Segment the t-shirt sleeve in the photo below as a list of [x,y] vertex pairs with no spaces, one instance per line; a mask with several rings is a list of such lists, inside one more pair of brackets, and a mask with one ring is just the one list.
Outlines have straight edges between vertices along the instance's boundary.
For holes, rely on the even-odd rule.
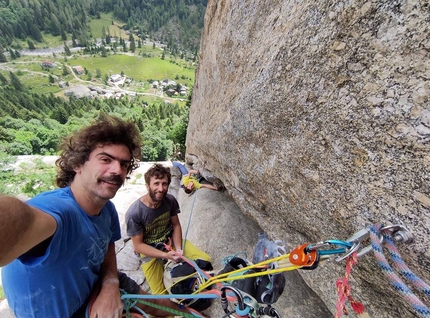
[[[43,256],[37,257],[27,257],[25,253],[20,260],[27,264],[40,264],[48,261],[48,256],[50,261],[54,261],[62,257],[66,253],[68,248],[73,242],[72,236],[76,238],[76,232],[73,226],[76,222],[73,212],[68,214],[69,210],[75,211],[73,203],[64,193],[51,191],[39,194],[26,202],[28,205],[36,208],[52,216],[55,220],[57,224],[57,227],[50,244],[48,246]],[[56,244],[56,248],[52,248],[52,244]]]
[[112,205],[110,210],[111,216],[111,225],[110,230],[111,228],[112,236],[110,242],[111,243],[113,243],[118,240],[121,239],[121,232],[119,220],[117,211],[113,204]]
[[173,216],[174,216],[180,213],[180,207],[177,200],[176,199],[173,195],[167,195],[168,200],[169,199],[171,207],[170,211],[170,215]]
[[144,233],[144,229],[143,222],[139,208],[138,201],[136,201],[130,206],[125,215],[127,235],[131,237],[134,236]]

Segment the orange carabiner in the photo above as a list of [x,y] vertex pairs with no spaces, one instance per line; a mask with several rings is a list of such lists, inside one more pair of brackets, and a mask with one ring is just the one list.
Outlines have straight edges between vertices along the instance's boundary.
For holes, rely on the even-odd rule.
[[301,245],[290,252],[289,259],[291,263],[295,265],[309,267],[313,265],[318,259],[318,254],[316,250],[307,251],[306,249],[310,244],[311,243],[307,243],[302,245]]

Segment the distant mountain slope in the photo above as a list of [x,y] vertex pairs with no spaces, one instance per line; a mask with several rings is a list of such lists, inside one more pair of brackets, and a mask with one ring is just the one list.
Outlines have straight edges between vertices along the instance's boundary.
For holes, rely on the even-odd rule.
[[43,34],[48,34],[60,37],[64,41],[71,37],[75,42],[85,46],[92,36],[88,26],[89,18],[99,18],[101,13],[113,12],[113,17],[126,23],[125,28],[136,31],[143,36],[153,36],[158,40],[165,41],[172,50],[185,49],[191,51],[197,50],[203,25],[203,18],[208,0],[152,0],[148,1],[122,0],[38,0],[32,1],[24,0],[0,1],[0,51],[17,45],[16,39],[43,42]]

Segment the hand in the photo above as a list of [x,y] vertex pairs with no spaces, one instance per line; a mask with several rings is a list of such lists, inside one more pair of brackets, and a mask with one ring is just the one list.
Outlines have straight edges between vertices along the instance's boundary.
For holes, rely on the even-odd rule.
[[91,309],[90,318],[120,318],[122,314],[123,310],[123,302],[121,301],[119,287],[117,282],[108,282],[103,284],[101,289]]
[[183,254],[183,253],[182,249],[176,249],[176,253],[182,256]]
[[170,251],[166,254],[168,254],[168,258],[176,263],[178,263],[182,261],[182,252],[180,255],[176,252],[178,251]]

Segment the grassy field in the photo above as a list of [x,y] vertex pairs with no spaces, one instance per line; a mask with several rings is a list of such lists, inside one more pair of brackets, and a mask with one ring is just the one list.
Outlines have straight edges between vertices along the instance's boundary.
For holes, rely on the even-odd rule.
[[189,86],[193,83],[194,77],[195,67],[189,66],[184,62],[180,63],[175,63],[156,57],[150,58],[146,58],[139,56],[134,56],[122,54],[113,54],[105,58],[98,56],[81,56],[77,55],[67,63],[72,66],[81,66],[85,68],[90,72],[95,74],[97,69],[100,69],[102,73],[110,75],[115,74],[119,74],[122,72],[129,77],[137,81],[160,80],[166,78],[171,79],[180,78],[176,81],[188,86]]
[[[62,54],[23,56],[13,61],[0,64],[0,72],[8,80],[10,71],[17,75],[21,82],[31,93],[53,93],[58,96],[64,96],[64,89],[60,88],[58,84],[61,80],[71,85],[82,84],[82,81],[95,84],[104,85],[106,77],[115,74],[124,74],[134,81],[123,88],[141,93],[157,93],[151,86],[148,81],[168,79],[191,88],[194,83],[196,64],[191,61],[186,61],[177,57],[166,55],[165,59],[162,59],[162,49],[156,47],[150,42],[139,47],[136,41],[136,53],[122,53],[122,46],[117,48],[118,52],[113,52],[112,47],[108,50],[108,57],[103,57],[99,54],[87,55],[81,50],[68,57]],[[123,24],[117,21],[112,21],[112,14],[102,14],[100,19],[91,19],[90,24],[92,38],[98,38],[102,37],[102,29],[109,30],[111,37],[121,37],[128,40],[128,36],[121,27]],[[44,34],[44,43],[35,43],[37,48],[45,48],[62,46],[63,44],[60,38]],[[69,67],[82,66],[90,73],[79,75],[77,80],[73,74],[63,75],[63,65]],[[56,67],[49,69],[43,69],[39,64],[45,60],[50,60],[56,63]],[[50,83],[49,74],[55,79],[55,83]],[[26,48],[27,44],[23,42],[21,47]],[[102,75],[97,77],[97,71]]]
[[102,38],[102,30],[104,26],[106,32],[109,30],[111,37],[120,37],[128,39],[128,35],[126,35],[125,31],[121,27],[125,24],[113,19],[111,12],[110,14],[101,14],[101,19],[91,19],[89,23],[90,28],[91,32],[93,38]]

